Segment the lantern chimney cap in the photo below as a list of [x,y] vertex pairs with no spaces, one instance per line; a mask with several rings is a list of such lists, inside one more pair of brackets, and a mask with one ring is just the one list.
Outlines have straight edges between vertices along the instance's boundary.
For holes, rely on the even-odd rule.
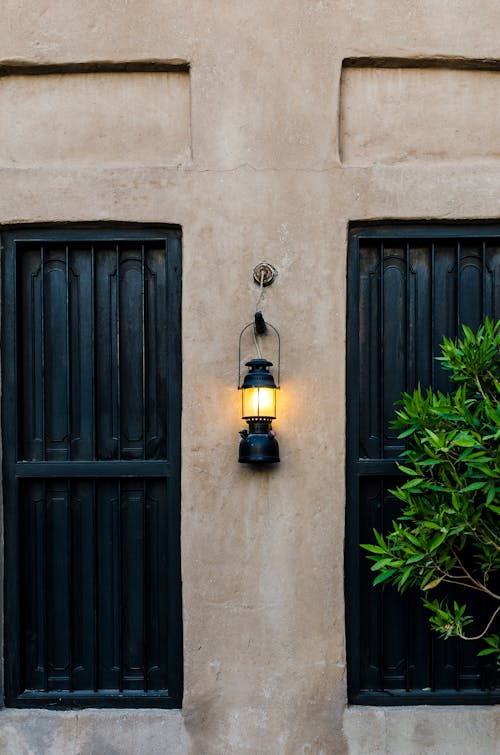
[[252,359],[245,363],[250,369],[245,376],[241,387],[242,389],[251,388],[269,388],[276,389],[277,387],[272,373],[270,373],[268,368],[272,366],[272,362],[261,358],[255,358],[257,359]]
[[273,363],[263,358],[254,358],[245,363],[245,366],[249,367],[253,370],[261,370],[263,369],[267,371],[267,368],[273,366]]

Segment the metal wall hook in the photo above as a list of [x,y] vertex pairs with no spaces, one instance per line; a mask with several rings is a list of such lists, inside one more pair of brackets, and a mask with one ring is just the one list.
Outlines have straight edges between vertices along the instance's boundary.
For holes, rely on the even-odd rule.
[[262,262],[255,266],[253,272],[253,276],[256,283],[265,287],[273,283],[278,274],[277,270],[274,266],[266,262]]

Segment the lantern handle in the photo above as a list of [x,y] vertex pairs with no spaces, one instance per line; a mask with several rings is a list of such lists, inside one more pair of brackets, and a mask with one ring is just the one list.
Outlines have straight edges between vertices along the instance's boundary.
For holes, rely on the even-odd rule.
[[[242,336],[250,327],[254,327],[258,333],[264,333],[267,327],[271,328],[274,332],[277,338],[278,348],[277,382],[276,388],[280,388],[280,336],[278,331],[271,323],[264,321],[261,313],[257,313],[254,322],[251,322],[244,327],[240,333],[239,339],[238,356],[238,389],[241,389],[242,385],[241,380],[241,348]],[[265,325],[264,329],[257,330],[257,327],[262,328],[262,323]],[[260,318],[256,317],[260,314]]]

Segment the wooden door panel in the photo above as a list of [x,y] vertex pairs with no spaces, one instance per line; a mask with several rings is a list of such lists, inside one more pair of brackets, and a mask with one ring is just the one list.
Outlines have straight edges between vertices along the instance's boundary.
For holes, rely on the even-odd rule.
[[12,400],[4,401],[4,491],[8,491],[6,523],[7,577],[19,590],[7,595],[6,611],[14,620],[6,631],[8,651],[7,698],[10,705],[46,704],[51,705],[180,705],[182,677],[179,532],[180,480],[180,247],[178,231],[86,234],[83,230],[62,239],[64,232],[23,232],[7,234],[3,273],[4,297],[11,297],[4,324],[4,364],[9,363],[4,382]]
[[[406,446],[390,426],[395,413],[394,405],[403,391],[413,391],[419,383],[424,391],[429,385],[444,391],[451,389],[448,377],[437,361],[443,336],[456,337],[464,323],[476,329],[485,316],[500,319],[500,228],[488,226],[402,226],[358,228],[351,230],[348,267],[347,462],[346,559],[346,590],[349,693],[350,701],[369,704],[392,704],[408,702],[499,702],[500,679],[488,659],[477,658],[479,643],[444,642],[429,630],[427,618],[415,591],[401,596],[392,588],[372,588],[373,574],[359,543],[373,542],[373,529],[388,529],[400,506],[388,490],[400,483],[395,460]],[[482,614],[478,603],[475,614]]]

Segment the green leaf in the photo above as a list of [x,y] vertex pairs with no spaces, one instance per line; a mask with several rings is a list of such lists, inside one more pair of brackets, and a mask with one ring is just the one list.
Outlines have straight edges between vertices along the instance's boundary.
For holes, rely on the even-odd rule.
[[400,489],[405,490],[416,488],[426,481],[421,477],[417,477],[409,481],[403,485],[402,485]]
[[362,548],[372,553],[377,554],[383,555],[387,554],[387,548],[384,548],[380,546],[371,544],[361,544],[361,548]]
[[443,532],[442,532],[434,537],[431,542],[429,546],[429,550],[432,551],[436,550],[444,541],[448,535],[447,531]]
[[411,476],[416,476],[420,473],[415,470],[398,463],[397,465],[400,471],[401,471],[405,474]]
[[399,565],[396,563],[394,563],[394,560],[391,556],[390,558],[386,558],[379,560],[378,560],[372,565],[371,569],[374,571],[381,570],[385,568],[385,567],[389,565],[397,567]]
[[399,440],[400,439],[403,439],[411,435],[415,432],[416,428],[412,426],[413,427],[411,427],[398,435]]
[[375,586],[385,581],[393,576],[393,575],[396,571],[396,569],[388,569],[388,570],[380,574],[374,579],[373,584]]
[[407,581],[411,574],[413,570],[413,566],[410,566],[406,568],[401,577],[398,581],[398,588],[402,588]]
[[495,634],[496,635],[489,636],[484,638],[485,642],[489,645],[494,647],[496,649],[500,648],[500,636]]
[[426,427],[425,432],[428,437],[433,443],[436,447],[441,445],[440,439],[439,438],[437,434],[433,431],[427,428]]
[[465,447],[467,448],[477,446],[478,444],[476,440],[463,437],[465,438],[456,438],[453,442],[454,445],[461,447]]
[[406,563],[409,564],[414,564],[420,562],[418,561],[422,561],[426,554],[422,553],[411,557],[407,559],[406,558]]
[[485,483],[484,481],[478,481],[480,482],[475,482],[470,484],[463,488],[462,488],[461,492],[468,492],[472,491],[477,490],[484,487]]
[[477,653],[478,656],[484,656],[492,654],[496,654],[500,653],[500,650],[496,648],[487,648],[482,650]]
[[443,577],[439,577],[425,584],[425,586],[421,589],[425,590],[429,590],[432,589],[438,585],[439,584],[440,584],[443,579]]

